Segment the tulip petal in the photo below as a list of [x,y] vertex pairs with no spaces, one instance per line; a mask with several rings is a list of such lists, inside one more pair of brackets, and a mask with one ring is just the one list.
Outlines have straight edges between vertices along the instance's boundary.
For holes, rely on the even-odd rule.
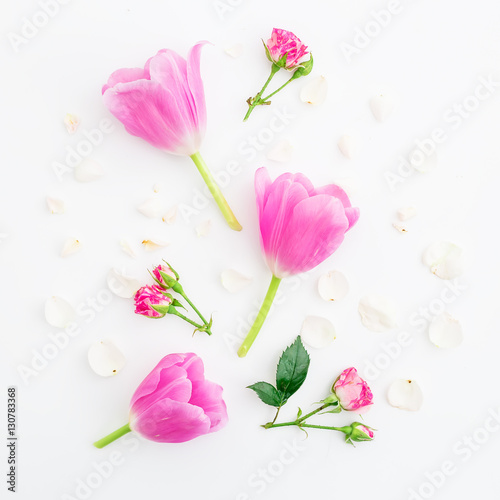
[[200,62],[201,50],[204,45],[210,42],[202,41],[193,46],[188,54],[187,63],[187,77],[188,83],[194,102],[196,112],[197,122],[201,134],[203,137],[206,124],[206,107],[203,84],[200,71]]
[[209,418],[211,423],[210,428],[210,432],[214,432],[225,426],[228,420],[227,409],[222,397],[223,388],[218,384],[205,380],[193,382],[191,399],[189,401],[190,404],[200,407]]
[[315,189],[315,194],[327,194],[334,197],[339,199],[342,203],[345,209],[346,216],[349,222],[348,231],[356,223],[359,218],[359,209],[352,207],[348,196],[342,188],[334,184],[329,184]]
[[108,83],[103,86],[102,91],[103,95],[107,89],[113,87],[119,83],[126,83],[144,79],[148,80],[150,79],[149,70],[146,68],[122,68],[112,73],[108,79]]
[[284,229],[280,239],[282,243],[276,251],[276,262],[274,272],[275,276],[282,277],[307,271],[317,266],[333,253],[343,241],[345,232],[349,225],[342,202],[338,199],[325,194],[321,194],[303,200],[295,204],[288,223]]
[[144,139],[157,148],[164,149],[175,154],[191,155],[195,153],[197,149],[194,144],[186,123],[173,94],[162,87],[159,83],[148,80],[139,80],[134,82],[124,83],[119,83],[105,92],[103,98],[105,104],[113,115],[122,122],[129,133]]
[[178,443],[188,441],[210,432],[211,421],[201,408],[185,402],[179,402],[168,399],[164,399],[156,402],[138,416],[132,416],[130,423],[131,429],[146,438],[153,441],[158,442]]
[[194,353],[187,353],[183,362],[182,367],[187,373],[188,378],[193,382],[200,381],[204,380],[204,365],[202,359]]

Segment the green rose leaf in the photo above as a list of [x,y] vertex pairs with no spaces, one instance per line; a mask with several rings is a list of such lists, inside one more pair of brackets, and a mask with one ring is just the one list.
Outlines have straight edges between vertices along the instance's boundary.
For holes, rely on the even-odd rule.
[[266,382],[258,382],[246,388],[252,389],[265,404],[279,408],[283,404],[282,399],[282,394],[272,385]]
[[291,346],[285,349],[279,361],[276,376],[276,386],[278,391],[282,394],[285,401],[299,389],[305,380],[307,375],[310,362],[309,356],[301,341],[301,337],[299,335]]

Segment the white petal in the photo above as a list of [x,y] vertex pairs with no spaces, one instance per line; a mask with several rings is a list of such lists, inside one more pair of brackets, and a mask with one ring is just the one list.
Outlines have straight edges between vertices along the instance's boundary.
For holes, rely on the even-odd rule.
[[351,159],[355,155],[356,149],[356,140],[352,136],[348,135],[343,135],[338,141],[338,147],[340,151],[346,158]]
[[79,124],[79,120],[75,115],[68,113],[67,113],[64,119],[64,123],[66,127],[69,134],[73,134],[75,133],[77,129]]
[[61,214],[65,213],[65,203],[63,200],[56,198],[48,196],[46,199],[47,205],[49,210],[51,214]]
[[203,237],[207,236],[210,232],[212,225],[212,221],[210,220],[206,220],[196,227],[196,232],[198,237]]
[[328,88],[328,84],[326,78],[323,76],[319,76],[310,80],[302,89],[300,93],[300,97],[301,101],[314,105],[318,105],[323,103],[326,99]]
[[224,270],[221,274],[221,278],[222,286],[231,293],[238,292],[252,282],[252,278],[250,278],[233,269]]
[[79,164],[74,168],[74,175],[75,179],[79,182],[89,182],[97,180],[101,178],[104,174],[104,170],[102,166],[94,160],[88,158],[85,159]]
[[56,296],[51,296],[45,303],[45,317],[47,322],[51,325],[58,328],[65,328],[76,318],[76,314],[72,305],[64,299]]
[[316,316],[307,316],[302,325],[301,330],[301,339],[311,347],[319,349],[326,347],[335,340],[335,330],[333,325],[327,318]]
[[120,245],[123,251],[124,252],[128,255],[134,259],[137,255],[136,251],[134,250],[128,240],[122,239],[120,241]]
[[178,212],[178,206],[176,205],[172,207],[163,215],[162,219],[163,221],[164,222],[170,225],[174,224],[176,220]]
[[126,361],[125,357],[119,349],[111,341],[106,340],[102,341],[99,341],[91,345],[88,352],[88,359],[91,369],[98,375],[105,377],[116,375],[123,367]]
[[149,218],[156,218],[161,216],[164,212],[165,208],[163,202],[159,198],[153,197],[144,202],[144,203],[137,207],[138,211],[144,215]]
[[459,321],[446,312],[435,317],[429,325],[429,337],[432,343],[441,348],[453,348],[459,346],[463,341],[464,336],[462,326]]
[[169,245],[169,243],[163,240],[157,239],[146,239],[148,240],[143,240],[142,243],[147,251],[153,251],[158,250],[158,249]]
[[333,270],[320,277],[318,284],[318,290],[320,297],[326,301],[337,301],[343,299],[347,294],[349,290],[349,285],[346,276],[338,271]]
[[141,282],[133,277],[127,275],[124,271],[115,269],[111,269],[108,273],[107,278],[107,283],[110,290],[118,296],[124,298],[132,298],[140,287],[142,286]]
[[385,94],[379,94],[371,98],[370,103],[370,108],[373,115],[377,121],[382,122],[386,120],[390,115],[393,111],[395,107],[395,103],[394,99],[391,95]]
[[153,185],[153,189],[154,193],[157,193],[161,190],[162,186],[160,183],[156,183]]
[[396,327],[397,325],[397,312],[396,307],[393,301],[383,296],[373,294],[371,295],[366,295],[360,300],[358,309],[363,325],[371,331],[380,332],[386,331]]
[[61,253],[61,257],[66,257],[71,255],[77,252],[81,249],[81,245],[80,241],[74,238],[69,238],[64,244]]
[[390,405],[397,408],[412,411],[417,411],[422,407],[423,401],[423,394],[418,384],[413,380],[405,380],[401,379],[393,382],[390,387],[388,393],[388,400]]
[[443,279],[453,279],[463,274],[464,262],[462,249],[453,243],[445,241],[439,241],[428,246],[423,255],[423,263],[428,266],[433,274]]
[[429,155],[423,153],[419,150],[415,150],[415,152],[410,153],[409,158],[409,162],[412,167],[416,170],[422,173],[426,173],[434,170],[437,164],[437,155],[435,152]]
[[405,221],[410,219],[416,216],[417,212],[416,208],[412,206],[407,206],[409,207],[402,207],[402,208],[398,210],[398,217],[401,221]]
[[240,43],[237,43],[232,45],[225,48],[224,52],[231,57],[236,58],[240,56],[242,54],[244,46]]
[[408,229],[404,226],[396,223],[392,223],[393,227],[398,231],[402,233],[407,233],[408,231]]
[[293,147],[289,141],[285,139],[277,143],[266,155],[268,159],[278,162],[288,162],[292,159]]

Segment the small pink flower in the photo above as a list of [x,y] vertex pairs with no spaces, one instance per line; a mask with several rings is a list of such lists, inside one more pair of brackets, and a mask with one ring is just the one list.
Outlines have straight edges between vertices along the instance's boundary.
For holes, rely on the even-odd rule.
[[345,428],[346,442],[353,444],[354,442],[358,442],[369,441],[373,440],[375,436],[373,429],[358,422],[353,422],[349,427]]
[[203,360],[193,353],[172,354],[163,358],[136,390],[131,400],[129,425],[131,429],[151,441],[175,443],[188,441],[202,435],[220,430],[228,421],[226,406],[222,396],[222,386],[205,380]]
[[163,285],[167,288],[171,288],[165,281],[162,276],[161,277],[160,271],[166,274],[172,278],[173,279],[177,281],[177,277],[173,270],[168,266],[162,265],[160,265],[153,269],[152,273],[155,278]]
[[317,266],[332,254],[342,243],[345,234],[359,219],[359,209],[352,207],[349,198],[341,188],[333,184],[315,188],[305,175],[285,173],[272,182],[265,167],[256,170],[255,179],[255,189],[259,214],[259,220],[262,246],[268,265],[274,276],[281,278],[307,271]]
[[300,66],[300,59],[307,54],[307,47],[302,43],[300,39],[291,32],[285,30],[274,28],[271,37],[265,45],[267,55],[270,61],[288,70],[292,70],[299,66]]
[[138,314],[153,318],[160,318],[166,315],[154,310],[152,306],[167,306],[171,304],[172,300],[164,295],[163,296],[162,289],[156,285],[148,285],[139,289],[136,293],[134,298],[135,302],[135,313]]
[[339,400],[340,405],[344,410],[353,411],[360,413],[366,412],[372,404],[373,395],[367,383],[357,374],[357,370],[352,367],[343,371],[334,384],[332,390]]
[[112,114],[123,123],[128,132],[145,140],[155,147],[175,154],[191,156],[199,151],[206,127],[206,110],[203,85],[200,73],[200,53],[204,42],[200,42],[192,48],[186,60],[171,49],[163,49],[147,61],[144,68],[125,68],[114,71],[102,90],[104,102]]
[[357,430],[362,433],[365,434],[366,438],[371,440],[372,439],[374,438],[374,433],[371,428],[369,428],[361,424],[357,426]]

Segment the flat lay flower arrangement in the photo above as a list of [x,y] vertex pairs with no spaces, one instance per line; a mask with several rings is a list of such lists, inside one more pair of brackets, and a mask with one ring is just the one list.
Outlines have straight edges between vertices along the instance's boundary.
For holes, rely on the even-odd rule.
[[[265,322],[283,280],[312,271],[327,260],[334,265],[335,253],[341,245],[349,252],[351,234],[362,230],[357,223],[363,214],[343,188],[332,182],[321,185],[310,175],[306,164],[301,172],[284,172],[274,177],[265,166],[252,166],[253,186],[246,186],[252,192],[253,204],[247,208],[261,240],[253,242],[252,253],[261,254],[270,282],[267,292],[263,288],[259,297],[261,307],[237,349],[232,353],[236,359],[256,355],[254,344],[265,349],[269,338],[282,339],[282,353],[277,363],[275,382],[263,380],[267,367],[253,374],[254,382],[240,389],[257,405],[263,403],[269,407],[269,421],[254,423],[267,433],[302,433],[310,439],[317,439],[320,432],[333,431],[351,445],[377,439],[375,426],[370,425],[368,411],[382,395],[375,395],[344,352],[337,352],[337,361],[345,368],[341,371],[323,365],[321,373],[329,373],[324,385],[331,388],[327,394],[319,392],[306,399],[301,390],[311,367],[321,363],[310,356],[308,349],[325,347],[335,339],[335,331],[327,318],[309,317],[295,329],[300,335],[288,346],[279,328],[266,328]],[[103,104],[128,133],[143,140],[166,154],[188,157],[192,160],[222,216],[217,222],[229,232],[244,230],[200,152],[209,122],[202,79],[219,78],[208,69],[202,78],[200,66],[202,52],[211,46],[205,42],[197,42],[185,58],[170,48],[161,48],[140,67],[119,69],[112,72],[102,90]],[[158,353],[158,363],[130,395],[129,414],[109,416],[123,420],[123,425],[93,444],[100,449],[131,432],[157,443],[182,443],[203,436],[213,447],[218,437],[209,435],[225,429],[231,404],[220,384],[205,378],[205,371],[221,359],[202,359],[194,352],[167,352]],[[183,321],[190,325],[195,344],[201,336],[209,343],[218,335],[217,322],[210,310],[202,311],[195,305],[198,297],[196,277],[188,265],[180,270],[164,250],[161,260],[152,263],[147,281],[140,282],[117,273],[110,277],[122,287],[120,295],[128,300],[131,309],[148,329],[148,322],[159,320],[165,327],[165,337]],[[243,122],[259,113],[268,113],[277,93],[284,100],[297,79],[309,78],[314,66],[323,63],[313,60],[311,49],[290,31],[274,28],[269,38],[263,41],[262,57],[266,57],[270,65],[270,75],[258,92],[247,99],[248,108]],[[435,275],[443,279],[455,278],[462,270],[462,250],[450,242],[438,242],[426,249],[423,260]],[[393,304],[384,297],[370,294],[360,299],[358,310],[362,324],[371,331],[384,331],[395,326]],[[122,356],[112,344],[100,343],[89,350],[88,357],[92,370],[102,376],[117,375],[123,364]],[[422,405],[422,392],[416,381],[399,379],[392,384],[387,397],[393,407],[417,411]],[[463,333],[454,319],[445,317],[431,325],[430,337],[434,344],[450,348],[460,344]],[[347,280],[339,270],[321,276],[318,283],[318,293],[325,301],[338,302],[347,294]],[[69,307],[63,299],[55,298],[45,306],[48,323],[59,326],[66,323]],[[324,92],[321,81],[310,81],[304,102],[312,102]],[[236,290],[244,277],[230,272],[223,279],[227,288]],[[297,410],[295,419],[283,419],[281,410],[292,397]],[[415,216],[414,208],[408,207],[400,211],[400,222]],[[281,71],[289,78],[282,85],[273,87],[274,76]],[[183,175],[181,171],[169,180],[169,189],[177,189],[176,180]],[[75,117],[68,117],[66,127],[73,129],[79,125]],[[345,141],[338,147],[348,157],[349,142]],[[350,423],[340,424],[336,414],[350,417]],[[276,317],[286,316],[286,305],[275,312]],[[59,208],[53,199],[50,206],[54,214]],[[380,110],[375,103],[372,108],[375,118]],[[153,367],[141,365],[145,374]],[[204,260],[210,262],[210,255],[204,255]]]

